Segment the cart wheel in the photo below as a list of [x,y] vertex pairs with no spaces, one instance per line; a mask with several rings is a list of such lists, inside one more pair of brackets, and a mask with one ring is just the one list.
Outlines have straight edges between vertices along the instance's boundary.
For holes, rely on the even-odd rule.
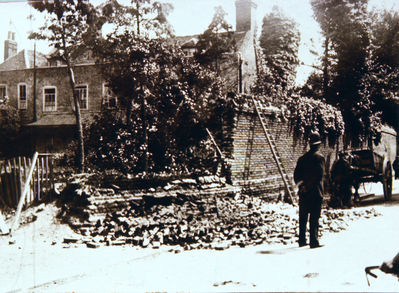
[[383,179],[383,183],[384,197],[386,201],[390,201],[392,197],[392,167],[390,162],[387,162],[387,163],[384,170]]

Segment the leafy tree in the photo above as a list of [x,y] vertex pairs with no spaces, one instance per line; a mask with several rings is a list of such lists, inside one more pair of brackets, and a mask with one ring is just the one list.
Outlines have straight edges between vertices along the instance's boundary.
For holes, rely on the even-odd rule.
[[[88,160],[97,164],[106,164],[115,168],[122,163],[118,168],[125,172],[155,172],[177,170],[184,166],[190,171],[200,163],[189,163],[197,160],[198,151],[207,136],[205,126],[215,130],[213,113],[216,103],[221,97],[222,83],[215,73],[186,58],[181,50],[173,45],[156,40],[148,40],[148,46],[135,46],[136,51],[131,51],[131,59],[127,58],[122,59],[120,64],[112,62],[105,73],[116,94],[120,95],[128,93],[130,83],[132,92],[144,96],[146,103],[146,110],[145,115],[147,131],[143,131],[141,107],[141,99],[132,99],[132,111],[130,115],[135,118],[126,123],[126,119],[121,119],[116,112],[111,119],[108,113],[91,126],[89,132]],[[144,64],[142,75],[137,75],[136,71],[124,74],[118,78],[117,72],[129,62],[131,69],[135,68],[135,64],[137,56],[144,59],[138,63]],[[143,132],[148,134],[146,145],[143,139]],[[139,91],[135,88],[140,84]],[[140,52],[138,48],[146,50]]]
[[106,23],[110,24],[114,31],[109,35],[115,35],[119,32],[120,33],[126,30],[130,31],[138,36],[155,37],[168,37],[173,34],[173,30],[167,18],[169,14],[173,9],[173,5],[167,2],[150,0],[131,0],[131,5],[124,5],[119,2],[121,1],[113,0],[107,0],[101,7],[101,13],[104,18]]
[[323,75],[317,72],[313,71],[308,77],[307,80],[304,85],[300,88],[300,92],[302,96],[312,98],[316,100],[323,100],[324,98]]
[[146,172],[164,170],[193,157],[193,152],[206,135],[204,127],[210,115],[211,100],[216,100],[220,95],[221,82],[214,73],[185,57],[181,49],[173,45],[171,41],[163,38],[158,32],[169,31],[160,27],[162,23],[159,18],[155,19],[158,25],[150,25],[155,20],[146,14],[147,10],[139,10],[145,4],[152,8],[155,2],[145,1],[135,1],[133,7],[118,6],[115,0],[102,7],[102,14],[110,23],[115,25],[113,30],[103,38],[97,38],[93,48],[101,66],[104,77],[121,103],[124,119],[115,118],[115,125],[109,127],[110,134],[99,134],[91,127],[90,133],[97,133],[94,139],[101,151],[88,156],[99,163],[103,155],[110,163],[122,160],[135,168],[122,166],[135,172],[142,171]]
[[372,45],[371,49],[373,61],[378,64],[383,64],[387,65],[392,68],[399,68],[399,15],[398,11],[391,10],[391,11],[384,10],[382,11],[371,12],[371,41]]
[[375,112],[381,112],[382,122],[387,123],[399,130],[399,120],[398,116],[399,108],[397,98],[399,95],[399,14],[395,11],[380,11],[372,13],[372,20],[370,32],[371,38],[371,43],[368,49],[368,71],[362,79],[362,87],[360,94],[363,99],[367,99],[373,102],[373,108]]
[[365,141],[377,135],[380,129],[381,123],[388,123],[398,128],[397,110],[399,105],[395,100],[398,94],[398,68],[399,52],[398,13],[393,11],[380,11],[367,13],[367,0],[311,0],[315,16],[321,27],[325,40],[325,50],[322,58],[323,70],[323,96],[327,102],[337,106],[343,111],[348,133],[355,137],[354,143]]
[[295,22],[282,14],[282,13],[275,5],[272,12],[266,15],[263,19],[262,32],[259,40],[259,44],[261,51],[258,58],[260,67],[257,85],[254,92],[266,94],[264,95],[271,96],[282,98],[287,96],[288,91],[292,90],[294,86],[296,72],[296,68],[299,63],[298,56],[298,51],[300,35]]
[[54,54],[66,64],[69,78],[69,83],[71,90],[71,97],[72,95],[78,135],[78,147],[77,154],[80,171],[83,172],[85,164],[83,134],[82,120],[80,110],[80,103],[79,96],[75,88],[74,63],[74,59],[84,50],[83,45],[86,38],[90,38],[91,34],[96,31],[96,27],[93,26],[94,22],[95,11],[92,5],[88,1],[80,0],[79,1],[71,0],[64,1],[58,0],[51,1],[48,0],[30,1],[30,5],[37,10],[46,14],[46,24],[42,27],[38,33],[34,33],[29,37],[39,39],[45,39],[58,51]]
[[[92,45],[93,50],[97,56],[102,67],[103,74],[112,89],[120,98],[121,104],[126,108],[126,123],[131,124],[131,115],[134,103],[140,102],[141,111],[140,120],[142,124],[142,144],[145,150],[145,161],[148,162],[147,151],[148,144],[147,109],[148,104],[146,93],[150,91],[152,81],[151,78],[153,71],[151,58],[156,54],[153,45],[156,47],[156,42],[162,40],[162,36],[170,36],[172,31],[166,17],[173,7],[173,6],[167,3],[149,0],[132,0],[130,5],[121,5],[117,0],[110,0],[102,7],[101,14],[105,20],[104,24],[110,24],[113,29],[105,38],[98,37]],[[148,169],[147,163],[145,163],[145,171]],[[152,41],[151,37],[157,37]]]
[[199,37],[196,47],[195,59],[202,65],[207,66],[219,73],[220,69],[220,64],[223,54],[233,52],[235,49],[235,43],[234,34],[232,30],[232,26],[225,20],[226,13],[221,6],[217,6],[212,20],[207,29]]
[[342,111],[346,125],[347,131],[355,137],[354,143],[365,140],[370,135],[376,131],[367,127],[380,124],[378,115],[369,115],[373,103],[361,96],[360,92],[362,89],[362,81],[369,68],[367,63],[368,53],[367,53],[370,42],[369,32],[370,22],[369,16],[367,10],[367,0],[312,0],[311,2],[315,16],[321,27],[325,40],[325,52],[322,60],[324,72],[323,80],[324,88],[324,97],[328,103],[338,106]]

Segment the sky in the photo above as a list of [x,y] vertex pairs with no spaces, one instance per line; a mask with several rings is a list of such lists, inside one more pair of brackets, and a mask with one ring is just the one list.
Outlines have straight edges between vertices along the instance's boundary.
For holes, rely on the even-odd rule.
[[[307,65],[311,65],[318,61],[314,57],[308,50],[310,49],[321,52],[321,40],[320,29],[313,17],[310,0],[254,0],[257,5],[257,13],[256,18],[257,24],[260,30],[262,24],[262,20],[265,15],[271,12],[274,5],[278,6],[286,16],[296,21],[299,30],[301,34],[301,42],[299,50],[299,58],[305,65],[299,67],[297,74],[297,83],[301,84],[305,82],[308,75],[313,69]],[[235,0],[166,0],[174,6],[174,10],[168,18],[174,29],[176,36],[199,34],[203,32],[211,22],[215,7],[221,5],[227,14],[226,19],[235,29]],[[27,1],[19,0],[12,1],[0,0],[0,63],[4,58],[4,41],[7,37],[7,33],[11,28],[16,34],[16,40],[18,44],[18,51],[25,49],[33,49],[33,41],[28,40],[29,31],[37,31],[39,27],[43,24],[43,16],[28,5]],[[399,0],[369,0],[369,9],[393,9],[399,11]],[[52,49],[43,41],[37,43],[37,50],[43,53],[47,53]],[[101,0],[94,0],[92,4],[98,4],[102,2]],[[28,15],[34,14],[34,20],[29,20]]]

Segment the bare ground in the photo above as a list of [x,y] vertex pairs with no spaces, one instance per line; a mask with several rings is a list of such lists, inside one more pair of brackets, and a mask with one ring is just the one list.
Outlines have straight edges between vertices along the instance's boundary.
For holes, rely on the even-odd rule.
[[[377,218],[361,219],[350,223],[346,231],[324,234],[321,240],[323,247],[317,249],[297,248],[295,244],[289,245],[271,245],[263,244],[244,248],[234,247],[223,251],[207,250],[184,251],[179,247],[162,247],[158,249],[146,249],[129,246],[102,246],[93,250],[81,245],[63,243],[64,238],[75,236],[74,232],[66,225],[59,223],[55,216],[58,210],[53,204],[31,208],[23,213],[22,222],[30,222],[34,213],[38,216],[36,220],[22,226],[14,233],[13,238],[6,236],[0,236],[1,263],[0,292],[77,292],[194,291],[221,292],[232,291],[343,291],[399,292],[399,283],[395,277],[377,271],[379,278],[371,279],[368,287],[364,270],[366,266],[379,265],[385,260],[391,258],[398,252],[399,234],[397,227],[399,220],[399,195],[394,195],[392,202],[384,203],[380,185],[371,185],[367,191],[378,195],[362,202],[354,211],[372,207],[383,215]],[[398,192],[398,182],[394,182],[394,192]]]

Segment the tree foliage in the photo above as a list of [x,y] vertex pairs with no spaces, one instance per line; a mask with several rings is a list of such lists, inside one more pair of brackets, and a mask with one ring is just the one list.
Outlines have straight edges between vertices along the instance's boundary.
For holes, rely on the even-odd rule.
[[232,30],[232,26],[225,20],[226,13],[221,6],[217,6],[212,20],[207,29],[199,37],[196,47],[195,59],[202,65],[210,68],[219,73],[222,54],[234,52],[235,48],[235,43],[234,34]]
[[81,1],[71,0],[63,1],[57,0],[53,1],[45,0],[40,1],[30,1],[30,5],[41,13],[44,13],[45,19],[45,25],[39,29],[39,32],[34,33],[30,36],[31,38],[47,40],[50,46],[56,49],[53,56],[58,57],[65,62],[71,62],[85,50],[82,45],[86,42],[85,41],[97,28],[93,26],[95,24],[96,12],[93,6],[87,1]]
[[173,9],[173,5],[167,2],[162,1],[144,0],[131,0],[131,5],[124,5],[116,0],[108,0],[101,6],[101,20],[106,24],[110,25],[112,34],[122,33],[122,32],[127,30],[137,35],[155,38],[164,37],[168,37],[173,34],[173,30],[167,18],[170,13]]
[[399,103],[398,99],[399,95],[399,13],[395,11],[378,11],[371,14],[372,20],[370,32],[371,43],[368,49],[368,71],[364,76],[362,80],[362,88],[360,92],[361,97],[365,100],[370,100],[373,104],[373,111],[381,113],[381,118],[383,123],[387,123],[399,130],[399,119],[398,115],[399,109]]
[[[116,6],[114,2],[103,7],[102,14],[107,15],[108,21],[118,24],[103,38],[98,38],[94,44],[93,49],[101,67],[104,78],[121,103],[120,113],[113,118],[107,116],[101,117],[90,128],[89,133],[90,141],[89,158],[98,165],[107,162],[108,166],[119,166],[126,172],[158,172],[181,168],[183,166],[189,167],[188,163],[203,156],[198,154],[206,139],[205,126],[212,126],[213,110],[214,104],[221,96],[222,81],[215,73],[199,64],[195,60],[186,58],[180,48],[175,46],[170,39],[164,39],[158,33],[156,38],[151,38],[152,30],[161,28],[151,25],[152,21],[146,17],[144,11],[133,8]],[[101,126],[109,119],[114,120],[109,128]],[[148,1],[139,1],[135,3],[151,5],[155,3]],[[129,17],[137,20],[133,26],[129,26]],[[145,32],[141,27],[142,23],[147,23]],[[209,153],[210,148],[205,148],[205,158]],[[107,132],[98,132],[96,128],[107,130]],[[140,15],[140,20],[135,19],[135,15]],[[192,169],[199,165],[193,163]],[[120,13],[130,10],[128,14]]]
[[259,41],[260,50],[258,58],[259,64],[259,69],[258,80],[255,88],[255,92],[270,96],[284,98],[293,88],[295,84],[296,68],[299,63],[298,56],[298,51],[300,36],[296,23],[292,20],[283,15],[277,7],[273,7],[273,11],[265,16],[263,19],[262,31]]
[[373,78],[369,75],[371,71],[370,50],[373,41],[370,35],[371,20],[367,8],[368,0],[312,0],[311,2],[316,19],[320,24],[325,41],[324,45],[325,49],[322,61],[324,70],[323,83],[323,98],[329,103],[338,107],[342,111],[347,131],[354,139],[354,144],[367,140],[378,132],[381,122],[381,113],[375,107],[376,103],[368,93],[373,92],[368,85]]
[[0,156],[8,156],[12,155],[15,148],[13,145],[13,143],[17,137],[20,129],[20,121],[19,114],[18,110],[9,103],[8,99],[4,99],[0,98],[0,142],[1,140],[0,149]]
[[323,75],[318,72],[312,71],[314,72],[311,72],[307,79],[307,80],[304,85],[300,87],[299,91],[302,96],[312,98],[316,100],[323,100],[324,98],[323,76]]
[[[222,96],[222,83],[215,73],[186,58],[180,49],[159,40],[147,40],[147,46],[135,45],[136,50],[131,50],[130,58],[122,59],[120,64],[113,62],[106,73],[107,79],[117,95],[133,95],[131,117],[128,124],[125,119],[120,119],[126,114],[113,117],[104,116],[90,127],[90,144],[89,149],[94,151],[89,160],[102,164],[107,161],[109,166],[123,159],[124,166],[120,166],[124,171],[135,172],[143,171],[145,166],[144,157],[148,159],[148,172],[177,171],[185,165],[192,172],[200,170],[199,163],[188,164],[205,156],[204,160],[214,154],[213,150],[208,146],[201,154],[201,150],[207,138],[205,127],[215,129],[220,126],[215,123],[215,109]],[[135,69],[133,61],[139,56],[144,60],[138,63],[145,64],[137,77],[135,71],[127,73],[126,64],[131,64],[131,69]],[[98,127],[98,124],[114,121],[109,127]],[[145,99],[145,116],[142,115],[141,100]],[[118,79],[118,73],[121,68],[125,73]],[[143,135],[148,135],[147,139],[143,140]],[[126,84],[131,84],[130,89]]]
[[317,131],[323,140],[327,139],[332,146],[336,142],[339,137],[344,134],[345,126],[342,114],[340,110],[322,101],[311,98],[294,96],[288,99],[287,108],[289,113],[288,117],[291,121],[295,133],[299,136],[308,137],[312,131]]

